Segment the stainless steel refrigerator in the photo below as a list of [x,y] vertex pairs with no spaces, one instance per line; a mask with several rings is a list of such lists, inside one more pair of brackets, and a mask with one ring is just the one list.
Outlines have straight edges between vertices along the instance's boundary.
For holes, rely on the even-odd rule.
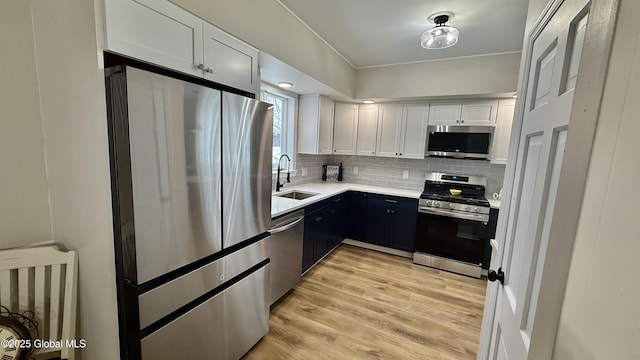
[[127,66],[106,68],[106,86],[110,141],[111,170],[121,349],[124,359],[239,359],[268,331],[269,256],[266,242],[271,216],[272,107],[266,103],[192,82]]

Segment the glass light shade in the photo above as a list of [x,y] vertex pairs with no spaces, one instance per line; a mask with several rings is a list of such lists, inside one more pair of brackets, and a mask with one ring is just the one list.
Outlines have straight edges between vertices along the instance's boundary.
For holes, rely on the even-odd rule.
[[458,40],[459,34],[459,30],[454,27],[443,25],[445,26],[437,26],[424,32],[421,37],[421,46],[426,49],[442,49],[450,47],[456,44]]

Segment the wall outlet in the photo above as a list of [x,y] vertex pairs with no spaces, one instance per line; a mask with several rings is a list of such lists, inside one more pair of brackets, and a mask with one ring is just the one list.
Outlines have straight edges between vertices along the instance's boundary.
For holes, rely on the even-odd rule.
[[302,176],[307,176],[307,169],[306,167],[303,167],[301,168]]
[[359,171],[358,167],[354,167],[353,170],[353,174],[358,174],[359,172]]
[[403,178],[408,179],[409,177],[409,172],[408,170],[404,170],[403,173]]

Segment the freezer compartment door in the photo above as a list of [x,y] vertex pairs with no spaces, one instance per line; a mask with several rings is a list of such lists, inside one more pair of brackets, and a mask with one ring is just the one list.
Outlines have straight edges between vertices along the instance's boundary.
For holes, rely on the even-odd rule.
[[268,239],[263,239],[212,262],[158,287],[144,293],[138,297],[139,307],[140,328],[143,329],[200,297],[212,290],[231,280],[245,271],[269,258]]
[[[133,211],[133,221],[135,225],[135,257],[137,268],[137,279],[127,274],[129,279],[139,284],[222,250],[221,203],[221,92],[216,90],[134,68],[126,67],[127,84],[126,93],[128,115]],[[127,154],[117,154],[118,158],[123,158]]]
[[238,282],[156,331],[141,340],[142,360],[177,359],[187,359],[236,360],[240,358],[268,332],[269,311],[268,306],[268,293],[270,265],[266,264]]
[[268,231],[271,219],[271,175],[272,171],[271,166],[273,128],[272,105],[229,93],[223,93],[222,113],[223,147],[223,189],[223,247],[225,248]]

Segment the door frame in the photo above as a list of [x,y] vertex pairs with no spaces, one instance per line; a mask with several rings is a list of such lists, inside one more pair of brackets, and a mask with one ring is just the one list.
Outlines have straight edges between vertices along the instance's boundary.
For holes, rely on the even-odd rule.
[[[580,213],[585,186],[606,76],[619,0],[591,0],[588,21],[571,112],[563,164],[561,168],[554,213],[551,224],[544,273],[543,271],[529,354],[530,358],[552,358],[553,351],[563,303]],[[512,188],[516,177],[517,160],[512,154],[517,154],[520,146],[520,136],[525,110],[530,69],[532,64],[530,55],[536,39],[563,3],[570,0],[550,0],[525,39],[524,65],[520,72],[515,114],[510,140],[509,152],[512,156],[505,169],[504,188],[496,234],[497,245],[496,258],[492,260],[492,268],[502,267],[508,219],[512,214],[512,202],[516,198]],[[487,286],[483,323],[477,359],[484,360],[489,358],[492,331],[495,321],[499,283],[493,282]]]

